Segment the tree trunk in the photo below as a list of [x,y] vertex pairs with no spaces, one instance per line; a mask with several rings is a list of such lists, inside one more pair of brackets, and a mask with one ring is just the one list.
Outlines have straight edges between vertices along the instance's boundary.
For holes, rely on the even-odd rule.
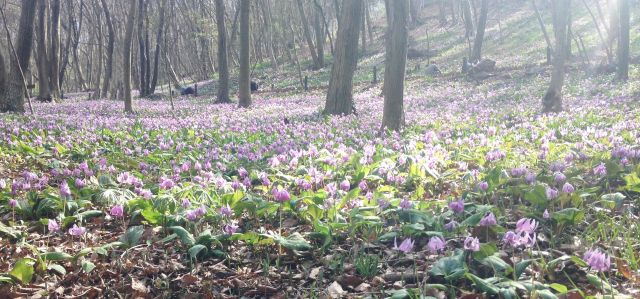
[[471,7],[469,0],[462,0],[462,11],[465,24],[465,38],[469,38],[473,37],[474,31],[474,27],[472,14]]
[[36,45],[37,53],[36,62],[38,70],[38,85],[39,93],[38,98],[44,100],[51,100],[49,69],[47,50],[47,29],[46,24],[48,23],[46,19],[46,0],[38,0],[38,14],[36,30],[36,36],[37,40]]
[[543,112],[547,113],[552,112],[558,112],[562,111],[562,91],[565,73],[565,63],[567,52],[566,48],[567,44],[568,25],[569,19],[570,0],[559,0],[552,2],[554,17],[554,28],[556,43],[556,50],[554,54],[553,70],[550,85],[543,99]]
[[609,3],[609,9],[608,7],[609,15],[609,27],[608,38],[609,48],[613,49],[617,39],[619,35],[620,25],[620,16],[619,11],[617,5],[618,0],[610,0]]
[[271,66],[275,71],[279,70],[278,61],[276,55],[276,46],[274,38],[274,30],[273,19],[271,11],[271,1],[267,0],[265,5],[262,8],[264,16],[265,24],[266,29],[267,27],[267,36],[268,50],[271,62]]
[[307,18],[306,17],[304,11],[302,0],[297,0],[296,2],[299,13],[301,20],[302,25],[305,39],[307,43],[314,65],[313,70],[317,70],[322,68],[318,60],[318,56],[315,49],[311,35]]
[[125,110],[123,110],[127,113],[133,113],[132,99],[131,90],[131,69],[132,57],[131,53],[133,34],[134,24],[136,12],[136,1],[130,1],[130,5],[128,13],[124,39],[123,50],[123,80],[124,86],[123,86]]
[[250,79],[250,10],[251,0],[240,0],[240,50],[239,93],[239,106],[244,108],[251,106]]
[[20,20],[15,49],[10,54],[10,70],[7,85],[6,97],[4,97],[5,104],[0,107],[0,112],[13,112],[24,113],[24,106],[25,86],[24,75],[28,70],[33,44],[34,22],[36,11],[36,0],[23,0],[21,8]]
[[144,0],[138,0],[138,9],[137,30],[139,50],[138,49],[139,63],[138,69],[139,83],[139,97],[145,97],[148,95],[147,86],[147,81],[148,77],[146,71],[146,66],[148,57],[146,55],[147,51],[146,50],[147,45],[144,38],[145,30],[144,21],[146,13],[146,4]]
[[335,47],[335,57],[332,67],[331,74],[324,112],[325,114],[338,115],[346,115],[350,114],[355,110],[353,102],[352,87],[353,76],[357,66],[358,54],[358,43],[362,14],[363,0],[344,0],[340,10],[341,12],[338,28],[338,34]]
[[54,99],[59,99],[61,95],[59,81],[59,72],[60,64],[59,57],[61,44],[60,39],[60,0],[52,0],[51,5],[51,25],[50,29],[51,33],[50,35],[51,39],[51,47],[49,63],[51,92]]
[[362,56],[366,56],[367,49],[366,32],[366,13],[365,9],[366,5],[363,5],[363,14],[361,25],[361,32],[360,36],[361,42],[361,54]]
[[618,0],[619,22],[619,31],[617,55],[617,79],[621,81],[627,81],[629,76],[629,67],[630,27],[630,9],[629,0]]
[[225,21],[225,7],[224,0],[215,0],[216,17],[218,37],[218,51],[217,55],[218,61],[218,86],[216,103],[230,103],[231,101],[229,95],[229,76],[227,46],[227,35]]
[[319,70],[324,67],[324,51],[325,35],[323,25],[323,21],[321,9],[317,8],[313,11],[315,11],[314,23],[314,27],[316,42],[317,53],[318,65]]
[[390,19],[391,26],[388,29],[386,38],[384,88],[384,104],[382,128],[399,131],[404,121],[403,99],[405,71],[407,55],[408,31],[407,23],[409,6],[409,0],[393,0],[389,10],[392,14],[386,17]]
[[546,42],[548,48],[551,53],[553,53],[553,46],[551,42],[551,40],[547,31],[544,23],[536,4],[536,0],[532,0],[532,2],[536,16],[537,19]]
[[110,86],[113,70],[113,57],[115,41],[115,32],[112,18],[106,0],[101,0],[102,5],[108,30],[108,40],[105,67],[105,72],[103,82],[101,95],[104,97],[109,97],[108,93],[110,88]]
[[0,53],[0,104],[2,104],[3,100],[6,96],[7,78],[6,65],[4,57],[1,51]]
[[[63,86],[66,76],[66,70],[69,64],[69,55],[71,46],[71,42],[73,39],[72,29],[68,26],[63,28],[67,31],[67,36],[64,48],[61,54],[61,60],[59,72],[59,80],[58,85],[64,90]],[[75,24],[75,18],[73,14],[73,0],[67,0],[68,24]],[[63,93],[60,97],[64,97]]]
[[101,98],[100,90],[102,76],[104,48],[103,43],[103,32],[101,18],[101,14],[98,13],[96,18],[97,18],[96,26],[97,31],[98,43],[97,67],[94,86],[93,85],[94,98]]
[[161,47],[163,43],[164,30],[165,26],[165,15],[167,0],[162,0],[159,19],[158,30],[156,38],[156,44],[154,56],[153,69],[152,77],[151,82],[149,88],[149,93],[154,95],[158,80],[160,55],[161,53]]
[[482,56],[482,49],[487,19],[489,5],[488,0],[482,0],[481,6],[480,15],[477,27],[477,32],[474,41],[473,53],[471,57],[471,61],[473,62],[481,60]]

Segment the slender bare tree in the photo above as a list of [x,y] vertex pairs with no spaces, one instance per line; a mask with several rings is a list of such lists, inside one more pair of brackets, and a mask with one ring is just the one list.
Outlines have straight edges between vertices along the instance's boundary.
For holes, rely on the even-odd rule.
[[217,98],[216,103],[230,103],[231,101],[229,95],[229,71],[227,57],[228,59],[227,46],[227,34],[225,20],[225,5],[224,0],[215,0],[216,17],[218,38],[218,49],[217,53],[218,63],[218,75]]
[[405,72],[407,55],[408,31],[408,19],[410,4],[409,0],[394,0],[386,3],[390,7],[386,10],[392,14],[387,16],[391,25],[388,29],[386,38],[385,57],[385,73],[384,78],[385,82],[384,95],[384,108],[383,113],[382,128],[399,131],[404,121],[404,112],[403,101]]
[[251,106],[250,77],[250,12],[251,0],[240,0],[240,54],[239,89],[239,106],[244,108]]
[[136,1],[131,0],[130,2],[125,31],[123,49],[123,67],[124,99],[125,109],[124,109],[126,113],[133,113],[132,97],[131,90],[131,70],[132,58],[131,51],[133,35],[135,16],[137,12],[136,9]]
[[543,112],[547,113],[552,112],[559,112],[563,110],[562,99],[562,91],[565,73],[565,62],[567,54],[567,37],[569,25],[570,13],[569,15],[570,5],[570,0],[557,0],[552,2],[555,38],[555,46],[553,68],[552,76],[549,87],[543,99]]

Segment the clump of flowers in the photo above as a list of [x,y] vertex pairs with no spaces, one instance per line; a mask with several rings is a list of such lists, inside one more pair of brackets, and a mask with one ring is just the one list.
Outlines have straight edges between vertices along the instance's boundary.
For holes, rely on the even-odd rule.
[[589,250],[584,254],[583,259],[591,268],[593,270],[600,272],[605,272],[609,270],[611,266],[611,260],[609,256],[598,249],[593,250]]

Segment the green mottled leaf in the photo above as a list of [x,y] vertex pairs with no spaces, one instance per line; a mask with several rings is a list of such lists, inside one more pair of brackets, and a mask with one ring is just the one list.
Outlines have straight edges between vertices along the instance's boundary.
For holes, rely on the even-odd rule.
[[13,268],[9,273],[12,276],[22,283],[27,284],[31,282],[33,275],[35,271],[34,268],[35,260],[28,258],[23,258],[18,260]]
[[183,243],[188,246],[192,246],[195,244],[195,240],[194,236],[181,226],[174,226],[169,228],[171,230],[181,239],[182,243]]

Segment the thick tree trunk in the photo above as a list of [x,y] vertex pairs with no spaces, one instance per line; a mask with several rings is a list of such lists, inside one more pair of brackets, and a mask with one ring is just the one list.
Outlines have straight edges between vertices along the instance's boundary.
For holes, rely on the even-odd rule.
[[554,24],[554,28],[556,43],[556,50],[554,54],[553,70],[550,85],[543,99],[543,112],[547,113],[552,112],[559,112],[563,110],[562,101],[562,91],[565,73],[565,63],[567,52],[566,48],[567,44],[568,25],[569,19],[570,0],[558,0],[553,2]]
[[23,0],[22,2],[19,27],[17,36],[17,40],[14,51],[16,52],[10,53],[10,70],[7,84],[6,97],[3,98],[5,102],[0,109],[1,112],[13,112],[24,113],[24,106],[25,86],[24,75],[28,70],[33,44],[34,22],[36,11],[36,0]]
[[61,43],[60,40],[60,0],[52,0],[51,5],[51,25],[50,29],[51,33],[50,35],[51,39],[51,47],[49,63],[51,92],[54,99],[59,99],[61,95],[59,81],[60,60],[59,59]]
[[240,50],[239,93],[239,106],[244,108],[251,106],[250,79],[250,10],[251,0],[240,0]]
[[386,38],[385,71],[384,105],[382,127],[388,129],[396,131],[400,130],[404,120],[403,98],[406,61],[407,57],[408,29],[407,23],[409,6],[409,0],[393,0],[389,10],[392,14],[386,17],[390,19],[391,26],[388,29]]
[[38,98],[44,100],[51,100],[48,56],[47,53],[47,29],[46,24],[48,23],[46,19],[46,0],[38,0],[38,13],[36,31],[36,36],[37,40],[36,45],[37,53],[36,62],[38,70],[38,83],[39,93]]
[[344,0],[340,10],[341,14],[339,18],[338,33],[335,47],[335,57],[332,67],[330,81],[324,111],[325,114],[338,115],[347,115],[353,113],[354,109],[352,90],[352,86],[353,76],[357,66],[358,54],[358,43],[362,14],[363,0]]
[[106,0],[101,0],[102,5],[108,30],[108,38],[106,58],[105,67],[105,71],[102,88],[101,95],[104,97],[109,97],[108,93],[110,88],[110,86],[113,70],[113,57],[115,41],[115,32],[113,22],[108,5],[107,6]]
[[231,101],[229,95],[229,75],[227,47],[227,35],[225,21],[225,5],[224,0],[215,0],[216,17],[218,37],[218,51],[217,55],[218,61],[218,77],[217,98],[216,103],[230,103]]
[[302,25],[305,39],[307,43],[314,65],[313,70],[317,70],[322,68],[319,63],[317,54],[314,46],[309,27],[308,21],[305,14],[303,5],[302,0],[297,0],[296,2]]
[[616,75],[617,79],[623,81],[627,81],[629,76],[629,67],[630,27],[630,9],[629,0],[618,0],[619,22],[619,31],[617,55],[617,71]]
[[133,113],[132,97],[131,92],[131,68],[132,58],[131,51],[132,45],[133,33],[136,11],[136,1],[130,1],[130,4],[128,13],[124,38],[123,49],[123,81],[124,85],[123,88],[125,109],[123,110],[127,113]]
[[485,31],[488,13],[489,5],[489,0],[482,0],[481,6],[480,15],[477,27],[477,32],[474,41],[473,54],[472,52],[471,61],[473,62],[481,60],[482,56],[482,49]]

